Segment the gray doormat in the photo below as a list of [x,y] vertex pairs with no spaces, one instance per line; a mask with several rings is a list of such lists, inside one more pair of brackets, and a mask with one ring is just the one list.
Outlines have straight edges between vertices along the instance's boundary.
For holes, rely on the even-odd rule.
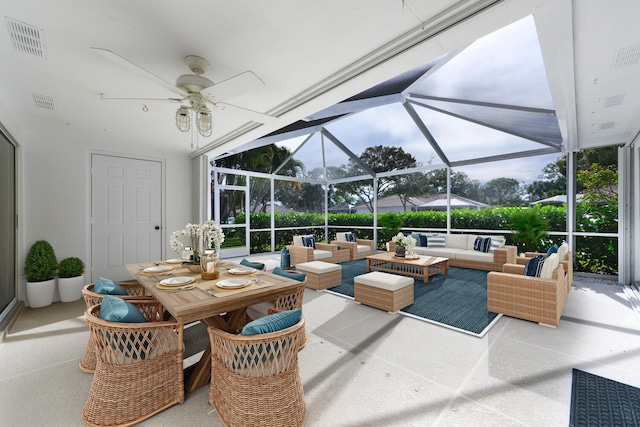
[[631,426],[635,427],[640,426],[640,389],[632,386],[579,370],[573,369],[572,393],[571,400],[570,427],[597,426],[622,427]]

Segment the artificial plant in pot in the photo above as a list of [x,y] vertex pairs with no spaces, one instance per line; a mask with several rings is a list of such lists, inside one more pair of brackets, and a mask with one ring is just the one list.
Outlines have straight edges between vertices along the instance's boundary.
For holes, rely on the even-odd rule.
[[532,252],[542,248],[549,236],[548,231],[549,226],[547,221],[538,207],[532,208],[521,208],[511,215],[511,226],[513,233],[511,237],[519,249],[522,248],[522,252]]
[[61,302],[67,302],[76,301],[82,297],[82,288],[84,285],[84,277],[83,275],[85,266],[82,260],[76,257],[68,257],[61,261],[58,268],[58,286]]
[[55,275],[58,269],[58,265],[54,250],[50,244],[44,240],[39,240],[32,245],[26,257],[24,269],[24,276],[27,281],[26,291],[29,304],[32,308],[43,307],[52,304],[55,291]]
[[402,219],[397,213],[387,212],[385,213],[381,213],[378,217],[378,223],[381,227],[380,234],[380,240],[384,242],[390,241],[393,237],[397,235],[400,230],[402,226]]

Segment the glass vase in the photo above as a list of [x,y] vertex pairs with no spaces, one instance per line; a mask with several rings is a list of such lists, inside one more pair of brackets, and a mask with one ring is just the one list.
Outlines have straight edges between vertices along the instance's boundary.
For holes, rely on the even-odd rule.
[[205,249],[200,257],[201,263],[201,278],[204,280],[214,280],[220,278],[219,263],[219,257],[217,251],[210,249]]

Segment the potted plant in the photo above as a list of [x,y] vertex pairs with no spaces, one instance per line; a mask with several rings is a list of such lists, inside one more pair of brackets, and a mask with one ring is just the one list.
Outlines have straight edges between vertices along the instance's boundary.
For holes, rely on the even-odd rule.
[[380,233],[381,235],[381,240],[387,242],[399,233],[402,226],[402,218],[396,213],[390,212],[386,212],[378,215],[378,223],[381,227]]
[[43,307],[52,304],[55,291],[55,275],[58,268],[58,263],[52,246],[46,240],[39,240],[32,245],[26,257],[24,271],[24,276],[27,281],[26,291],[29,304],[32,308]]
[[511,237],[518,247],[522,247],[524,252],[535,251],[543,246],[548,236],[548,230],[549,226],[547,221],[538,207],[532,208],[522,208],[511,215],[511,226],[513,233]]
[[76,301],[82,297],[82,288],[84,285],[84,277],[83,275],[85,266],[82,260],[76,257],[68,257],[61,261],[58,268],[58,286],[61,302],[67,302]]

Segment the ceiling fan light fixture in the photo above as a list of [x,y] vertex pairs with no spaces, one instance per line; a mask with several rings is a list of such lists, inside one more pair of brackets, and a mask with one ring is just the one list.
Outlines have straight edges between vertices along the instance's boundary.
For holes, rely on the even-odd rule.
[[183,132],[188,132],[191,127],[191,112],[189,108],[185,106],[181,106],[176,112],[176,125],[179,130]]
[[196,126],[200,134],[204,137],[208,137],[212,135],[212,117],[210,109],[203,105],[199,107],[196,111]]

